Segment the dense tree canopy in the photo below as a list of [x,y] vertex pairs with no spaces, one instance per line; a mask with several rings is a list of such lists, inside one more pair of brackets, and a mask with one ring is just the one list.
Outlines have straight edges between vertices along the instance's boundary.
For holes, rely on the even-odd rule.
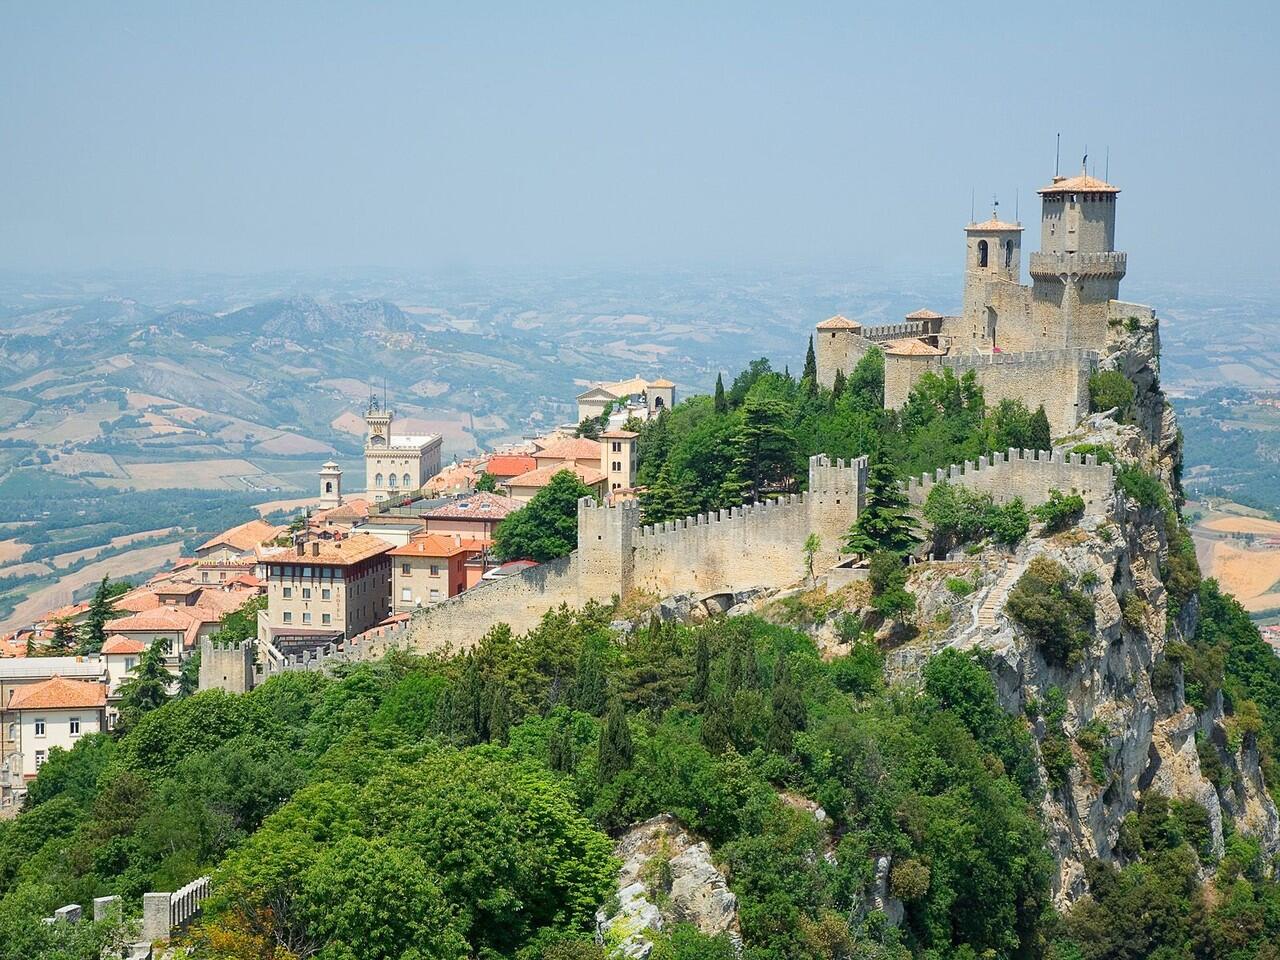
[[502,520],[495,531],[493,553],[500,560],[530,559],[543,562],[567,555],[577,546],[577,512],[579,498],[592,496],[591,492],[573,472],[567,469],[560,471],[523,507]]

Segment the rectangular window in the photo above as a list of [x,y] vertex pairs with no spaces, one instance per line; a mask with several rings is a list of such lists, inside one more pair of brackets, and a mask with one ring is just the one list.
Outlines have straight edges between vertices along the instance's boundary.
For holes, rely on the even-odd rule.
[[81,722],[79,717],[73,717],[69,719],[69,731],[71,736],[78,736],[81,731]]
[[331,622],[331,615],[328,613],[323,613],[321,621],[323,625],[329,625]]
[[618,441],[612,441],[612,452],[616,453],[621,452],[621,443]]
[[307,600],[311,599],[311,588],[307,587],[302,587],[302,599]]
[[292,599],[292,588],[287,586],[282,588],[282,595],[284,599]]
[[127,672],[132,671],[136,663],[136,659],[132,657],[126,657],[124,663],[125,671]]
[[203,583],[209,583],[209,573],[207,570],[201,572],[201,578]]
[[406,562],[401,564],[401,571],[402,575],[410,575],[411,570],[410,568],[410,564]]
[[36,719],[34,722],[34,735],[38,737],[42,737],[46,735],[46,723],[44,719]]
[[331,588],[323,588],[321,592],[321,600],[331,600]]
[[430,591],[430,600],[433,602],[439,601],[440,597],[440,591],[436,588],[432,588]]
[[38,771],[43,766],[47,755],[45,750],[37,750],[35,753],[35,766]]
[[312,621],[310,612],[303,612],[302,616],[302,620],[303,624],[310,624]]
[[227,575],[225,571],[219,571],[219,581],[224,583]]
[[292,623],[292,613],[288,611],[284,611],[282,615],[282,622],[286,624]]
[[411,601],[411,589],[405,586],[402,590],[401,601],[406,603]]
[[302,567],[302,574],[301,574],[303,578],[311,578],[312,574],[312,569],[310,566]]
[[439,566],[435,564],[431,564],[429,572],[430,572],[430,576],[434,577],[439,576]]

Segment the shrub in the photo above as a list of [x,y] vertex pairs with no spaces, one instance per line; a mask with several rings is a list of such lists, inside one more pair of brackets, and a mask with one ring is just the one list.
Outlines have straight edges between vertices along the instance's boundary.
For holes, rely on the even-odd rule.
[[1158,478],[1134,464],[1125,464],[1120,466],[1116,472],[1116,481],[1121,490],[1130,498],[1134,500],[1142,507],[1161,507],[1166,509],[1170,507],[1168,494]]
[[1058,490],[1050,490],[1048,501],[1034,508],[1033,513],[1044,525],[1043,533],[1047,535],[1059,532],[1076,523],[1083,514],[1086,503],[1078,493],[1064,494]]
[[1076,742],[1089,758],[1090,773],[1095,783],[1102,785],[1106,779],[1109,750],[1107,743],[1109,732],[1106,725],[1094,718],[1077,735]]
[[1094,611],[1091,599],[1074,586],[1069,571],[1059,563],[1041,555],[1033,559],[1010,593],[1006,603],[1006,612],[1036,644],[1047,661],[1061,666],[1072,667],[1078,664],[1094,623]]
[[872,607],[886,619],[897,618],[915,610],[915,597],[905,589],[906,577],[902,555],[887,551],[879,551],[872,555],[869,566],[869,578],[872,588]]
[[855,644],[847,655],[834,658],[829,665],[831,679],[836,687],[856,698],[862,698],[879,690],[883,684],[883,657],[876,644],[868,642],[860,642]]
[[893,895],[904,902],[919,899],[928,891],[930,879],[930,870],[927,865],[916,859],[907,859],[893,865],[890,876],[890,885]]
[[1134,593],[1127,593],[1122,602],[1122,617],[1124,624],[1132,630],[1137,631],[1141,630],[1149,608],[1145,601]]
[[943,481],[931,489],[923,509],[923,516],[932,528],[935,554],[944,555],[951,547],[975,542],[989,536],[1002,543],[1013,545],[1024,537],[1029,529],[1029,521],[1023,501],[1018,497],[1006,504],[996,505],[990,493],[980,493]]
[[1115,408],[1119,417],[1123,420],[1130,415],[1135,392],[1134,384],[1121,372],[1114,370],[1096,372],[1089,377],[1088,386],[1091,412],[1103,412]]
[[946,582],[946,587],[953,595],[962,597],[971,594],[976,588],[975,584],[967,579],[956,577],[951,577]]

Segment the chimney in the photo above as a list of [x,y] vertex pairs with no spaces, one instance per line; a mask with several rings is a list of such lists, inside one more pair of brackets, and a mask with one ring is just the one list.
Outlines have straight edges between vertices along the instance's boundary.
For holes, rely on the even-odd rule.
[[312,548],[311,553],[311,557],[318,557],[320,552],[320,545],[319,541],[313,541],[311,545]]

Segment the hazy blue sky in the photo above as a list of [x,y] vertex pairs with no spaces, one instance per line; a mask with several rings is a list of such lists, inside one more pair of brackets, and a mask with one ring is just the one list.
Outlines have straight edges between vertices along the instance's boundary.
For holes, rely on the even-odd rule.
[[1039,215],[1034,190],[1052,175],[1054,133],[1063,133],[1063,168],[1074,173],[1086,144],[1098,176],[1110,147],[1110,178],[1122,188],[1118,245],[1129,251],[1131,277],[1274,278],[1280,241],[1277,158],[1280,147],[1280,19],[1274,3],[1114,3],[765,4],[682,2],[540,4],[24,3],[0,6],[0,266],[21,269],[139,268],[246,270],[369,264],[406,268],[503,265],[806,264],[958,270],[962,228],[975,190],[981,217],[993,190],[1010,217],[1018,190],[1024,224]]

